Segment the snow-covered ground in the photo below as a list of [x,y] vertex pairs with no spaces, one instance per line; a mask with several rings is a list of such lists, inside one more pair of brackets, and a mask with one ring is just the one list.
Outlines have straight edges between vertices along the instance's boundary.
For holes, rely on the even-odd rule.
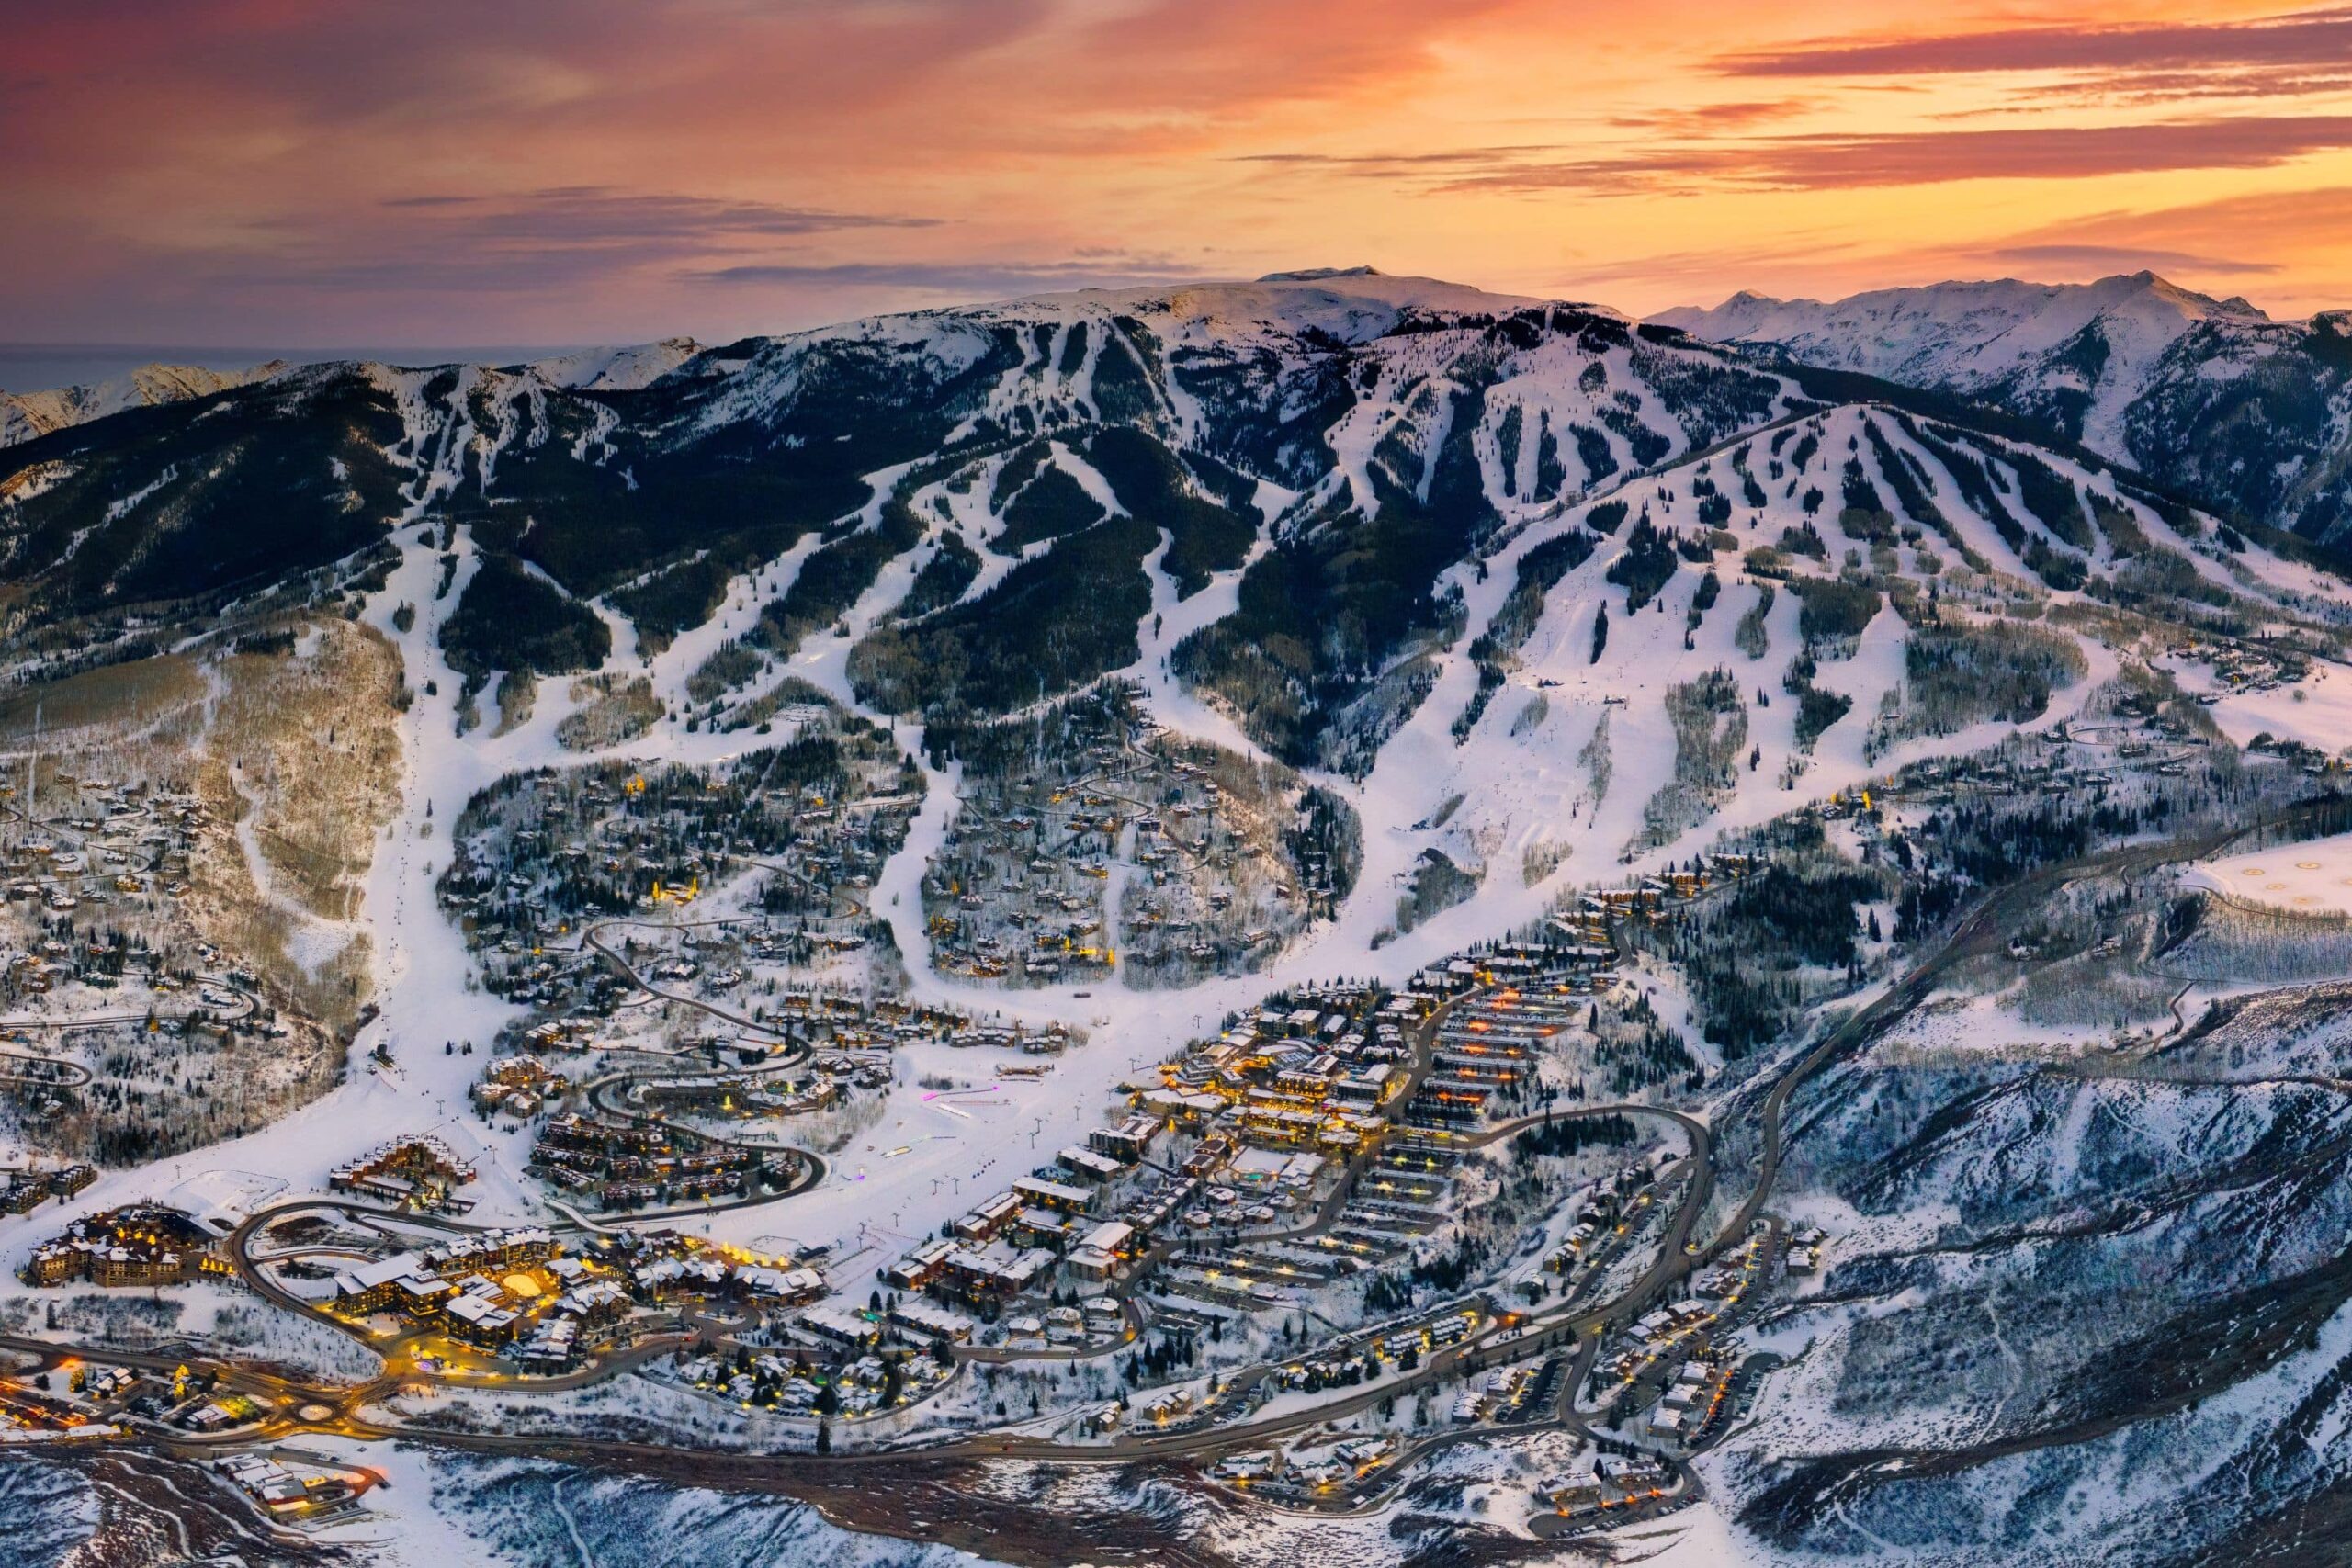
[[[1042,1076],[953,1096],[917,1089],[924,1078],[985,1079],[990,1063],[940,1043],[905,1044],[891,1102],[837,1152],[814,1191],[693,1222],[710,1236],[774,1253],[788,1243],[833,1246],[836,1285],[862,1297],[871,1271],[1105,1118],[1120,1081],[1283,986],[1347,975],[1391,981],[1545,915],[1565,894],[1654,872],[1810,801],[1866,786],[1914,760],[1982,750],[2018,728],[1997,720],[1882,744],[1872,721],[1907,700],[1909,626],[1891,604],[1817,664],[1813,685],[1849,700],[1848,713],[1804,748],[1784,678],[1803,648],[1800,595],[1744,570],[1748,552],[1813,525],[1827,558],[1791,563],[1804,575],[1861,574],[1873,550],[1798,497],[1813,484],[1834,492],[1849,455],[1885,487],[1862,410],[1823,415],[1815,462],[1724,519],[1735,545],[1679,564],[1652,603],[1634,612],[1608,576],[1630,547],[1623,516],[1549,592],[1500,685],[1470,723],[1482,676],[1471,647],[1498,624],[1528,552],[1592,521],[1602,492],[1564,505],[1531,502],[1532,448],[1508,473],[1493,430],[1481,431],[1478,458],[1507,541],[1487,558],[1451,569],[1439,589],[1461,606],[1461,630],[1428,655],[1433,683],[1362,780],[1317,778],[1351,803],[1363,830],[1363,873],[1334,919],[1303,935],[1263,974],[1213,979],[1181,993],[1133,991],[1102,978],[1011,992],[934,972],[920,884],[954,819],[959,774],[925,760],[921,726],[864,709],[847,676],[849,651],[899,605],[928,555],[924,547],[891,561],[842,618],[848,634],[814,633],[779,667],[889,728],[922,770],[927,794],[904,843],[874,881],[872,912],[890,927],[915,999],[1032,1024],[1068,1023],[1086,1038]],[[518,1012],[476,985],[473,957],[435,897],[452,828],[473,795],[512,772],[582,761],[556,735],[581,703],[560,679],[542,682],[529,717],[507,732],[458,731],[462,679],[441,654],[440,631],[479,564],[470,529],[455,528],[456,577],[445,593],[431,503],[463,482],[478,372],[467,371],[430,411],[423,375],[385,373],[413,429],[446,415],[458,433],[416,481],[398,565],[361,614],[398,647],[413,700],[402,715],[399,812],[378,845],[357,915],[372,934],[378,1015],[360,1033],[343,1086],[264,1132],[103,1179],[68,1204],[0,1221],[0,1261],[10,1265],[72,1215],[153,1196],[231,1219],[282,1195],[318,1190],[332,1166],[386,1136],[435,1133],[479,1164],[478,1221],[558,1217],[524,1170],[528,1134],[486,1127],[467,1105],[479,1058],[444,1054],[444,1042],[485,1043]],[[605,1486],[594,1510],[608,1526],[622,1483],[556,1479],[370,1447],[364,1460],[386,1470],[394,1562],[494,1562],[481,1499],[527,1495],[542,1503],[582,1561],[612,1547],[566,1499]],[[687,677],[790,585],[820,541],[813,535],[730,585],[715,616],[650,656],[609,605],[592,605],[616,636],[602,674],[648,677],[665,711],[645,733],[596,759],[716,763],[786,739],[684,727]],[[1237,716],[1172,676],[1169,656],[1184,637],[1234,612],[1243,568],[1180,598],[1164,538],[1145,567],[1152,592],[1130,677],[1152,718],[1178,734],[1258,757]],[[1151,300],[1176,335],[1234,332],[1252,310],[1274,309],[1358,342],[1410,307],[1452,298],[1421,280],[1387,280],[1347,292],[1308,284]],[[1727,778],[1708,781],[1705,809],[1660,829],[1652,806],[1676,776],[1677,741],[1666,694],[1723,669],[1733,678],[1745,732]],[[2219,860],[2188,874],[2237,898],[2303,910],[2352,911],[2352,838]],[[2352,737],[2352,674],[2324,665],[2296,688],[2219,696],[2213,717],[2236,740],[2265,731],[2334,751]],[[1881,434],[1928,472],[1959,538],[2017,583],[1947,602],[1955,620],[2082,602],[2030,588],[2032,572],[1928,452],[1882,425]],[[2011,1055],[2060,1051],[2081,1032],[2026,1029],[1985,996],[1921,1010],[1884,1050],[1954,1055],[1988,1038]],[[2095,474],[2061,463],[2065,480],[2113,500],[2209,582],[2287,596],[2318,590],[2305,571],[2251,550],[2232,571]],[[1704,1506],[1616,1536],[1627,1556],[1685,1567],[1747,1560],[1754,1545]],[[1636,474],[1627,436],[1613,425],[1600,438],[1625,474],[1604,498],[1694,536],[1699,459]],[[1792,1405],[1775,1432],[1792,1442],[1887,1437],[1826,1416],[1837,1369],[1827,1354],[1777,1378]],[[1076,322],[1097,323],[1079,363],[1035,392],[1091,407],[1103,315],[1124,296],[1063,303],[1049,351],[1031,343],[1022,372],[1058,364]],[[543,383],[627,387],[684,361],[690,344],[538,367]],[[1476,896],[1399,931],[1398,899],[1432,851],[1478,879]],[[1396,409],[1367,402],[1333,432],[1338,480],[1363,479]],[[2082,636],[2083,668],[2028,728],[2071,720],[2123,658]],[[949,491],[943,480],[916,496],[927,517],[989,539],[988,482]],[[1514,405],[1565,419],[1592,412],[1578,375],[1532,371]],[[1842,1210],[1837,1224],[1887,1247],[1945,1216],[1916,1205],[1872,1223]],[[1876,568],[1926,585],[1956,551],[1932,533]],[[810,1560],[856,1562],[867,1549],[808,1516]],[[947,328],[874,324],[945,356],[975,350]],[[1254,560],[1297,495],[1261,483]],[[905,467],[876,473],[856,525],[874,528]],[[1108,507],[1118,502],[1080,456],[1057,444],[1053,459]],[[793,355],[774,349],[741,395],[772,396]],[[1370,1548],[1388,1520],[1335,1524],[1329,1539]],[[1747,469],[1763,474],[1782,448],[1763,434],[1741,442]],[[1690,438],[1645,405],[1642,425],[1679,454]],[[1712,482],[1737,496],[1741,472],[1724,451],[1707,459]],[[1668,984],[1659,1002],[1669,1023],[1687,1022],[1689,1000]],[[1253,1547],[1259,1520],[1227,1521],[1228,1544]],[[1906,1430],[1932,1438],[1949,1413],[1922,1410]],[[1760,644],[1740,624],[1772,592]],[[672,1498],[682,1547],[697,1509]],[[2211,689],[2203,665],[2180,662],[2183,683]],[[881,1560],[944,1565],[953,1556],[926,1551]],[[1721,591],[1711,608],[1697,603],[1706,572]],[[968,598],[1011,565],[991,558]]]
[[2178,674],[2184,689],[2211,695],[2211,714],[2231,740],[2243,746],[2262,734],[2310,746],[2328,756],[2339,756],[2352,742],[2352,669],[2319,663],[2303,681],[2266,690],[2232,691],[2219,685],[2202,666],[2166,661]]

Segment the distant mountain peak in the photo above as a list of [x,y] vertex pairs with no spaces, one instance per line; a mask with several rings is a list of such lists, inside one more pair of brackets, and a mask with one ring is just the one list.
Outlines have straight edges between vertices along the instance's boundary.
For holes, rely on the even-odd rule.
[[[2352,480],[2335,428],[2351,396],[2343,348],[2352,313],[2323,313],[2305,321],[2278,322],[2242,297],[2211,298],[2145,269],[2075,284],[2046,284],[2009,278],[1878,289],[1830,301],[1777,299],[1743,289],[1713,308],[1678,308],[1650,320],[1718,343],[1763,348],[1802,364],[1863,374],[1996,403],[2120,462],[2222,495],[2250,514],[2277,513],[2314,537],[2335,536],[2352,520]],[[2256,388],[2278,388],[2277,406],[2304,409],[2279,426],[2232,419],[2227,411]],[[2275,444],[2288,425],[2310,449],[2282,452]]]
[[87,384],[18,392],[0,391],[0,448],[128,410],[181,401],[269,379],[288,369],[286,360],[274,359],[240,370],[220,371],[201,367],[159,363],[143,364],[119,375]]
[[2044,416],[2067,434],[2119,459],[2132,457],[2124,417],[2166,355],[2185,336],[2209,329],[2237,332],[2267,328],[2269,319],[2243,299],[2216,300],[2144,269],[2077,284],[2045,284],[2010,278],[1962,281],[1869,291],[1833,301],[1775,299],[1742,290],[1713,309],[1677,309],[1652,319],[1717,342],[1768,345],[1800,361],[1999,400]]
[[1475,286],[1424,276],[1391,274],[1368,266],[1285,270],[1257,278],[1208,279],[1110,289],[1090,288],[1041,295],[922,317],[880,317],[844,329],[882,335],[903,331],[915,321],[1060,321],[1123,313],[1153,325],[1153,330],[1193,345],[1249,338],[1273,341],[1313,332],[1345,343],[1363,343],[1384,334],[1409,317],[1494,317],[1552,302],[1527,297],[1489,292]]
[[1378,277],[1386,276],[1372,265],[1357,265],[1349,267],[1321,267],[1279,271],[1264,275],[1257,280],[1263,283],[1323,281],[1343,278]]
[[2267,314],[2240,295],[2220,299],[2180,286],[2149,268],[2128,274],[2114,274],[2084,283],[2051,284],[2009,277],[1995,279],[1952,279],[1932,284],[1873,289],[1827,301],[1808,298],[1783,299],[1743,288],[1713,308],[1684,306],[1660,312],[1651,320],[1706,335],[1752,336],[1748,333],[1719,333],[1709,332],[1705,321],[1727,322],[1773,310],[1799,310],[1847,316],[1882,305],[1900,307],[1907,313],[1935,313],[1940,305],[1974,310],[1989,302],[2056,309],[2112,306],[2136,298],[2162,300],[2195,319],[2215,314],[2267,321]]

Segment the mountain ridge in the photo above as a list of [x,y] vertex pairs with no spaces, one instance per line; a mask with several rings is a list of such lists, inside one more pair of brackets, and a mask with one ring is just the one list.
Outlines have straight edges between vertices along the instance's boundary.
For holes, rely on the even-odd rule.
[[[1128,310],[1165,301],[1170,312],[1210,331],[1237,320],[1242,304],[1268,306],[1285,299],[1307,307],[1298,323],[1361,339],[1388,329],[1408,310],[1506,311],[1542,303],[1536,297],[1494,292],[1471,285],[1360,266],[1286,269],[1250,278],[1064,290],[992,301],[856,317],[809,328],[738,340],[734,347],[876,330],[879,322],[952,316],[1065,310],[1090,300]],[[582,391],[630,391],[705,360],[700,373],[727,361],[729,345],[708,345],[687,334],[639,343],[603,344],[526,361],[413,360],[396,355],[292,362],[281,357],[233,371],[152,361],[100,381],[0,393],[0,448],[128,410],[185,400],[322,366],[427,371],[464,366],[535,375],[552,387]],[[1603,305],[1554,300],[1595,314],[1625,317]],[[1286,319],[1276,310],[1268,321]]]
[[2038,285],[2009,279],[1873,290],[1830,301],[1777,299],[1743,291],[1713,308],[1681,307],[1649,317],[1649,321],[1821,367],[1852,370],[1996,404],[2240,515],[2276,520],[2315,540],[2338,541],[2352,528],[2352,463],[2346,438],[2352,423],[2352,367],[2341,348],[2345,311],[2322,311],[2302,321],[2276,321],[2241,299],[2215,299],[2143,270],[2077,285]]

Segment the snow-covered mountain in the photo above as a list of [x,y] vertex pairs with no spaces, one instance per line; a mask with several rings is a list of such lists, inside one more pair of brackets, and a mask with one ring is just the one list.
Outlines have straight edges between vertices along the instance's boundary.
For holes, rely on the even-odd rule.
[[[986,541],[1019,505],[1017,577],[989,571],[926,637],[961,637],[967,678],[894,690],[894,699],[928,709],[1004,699],[977,687],[1008,665],[977,642],[1013,626],[1064,651],[1041,690],[1068,689],[1134,657],[1086,626],[1095,592],[1148,593],[1141,562],[1162,527],[1174,536],[1170,564],[1187,589],[1265,548],[1266,625],[1317,625],[1322,634],[1287,668],[1262,667],[1260,625],[1212,634],[1193,654],[1200,678],[1251,711],[1273,748],[1296,760],[1335,760],[1351,743],[1332,730],[1449,617],[1434,580],[1484,540],[1618,478],[1702,447],[1788,411],[1791,386],[1732,351],[1637,327],[1613,312],[1358,270],[1175,288],[1099,291],[877,319],[698,352],[688,343],[519,367],[322,365],[284,372],[175,418],[62,431],[15,449],[1,522],[12,572],[54,590],[19,611],[17,631],[83,622],[85,656],[119,607],[164,600],[213,605],[266,580],[356,558],[404,518],[465,523],[486,548],[532,569],[571,602],[537,617],[492,617],[501,646],[480,654],[479,668],[566,668],[576,639],[537,632],[583,620],[594,599],[656,646],[704,624],[735,576],[810,535],[866,534],[845,587],[861,589],[888,558],[951,530]],[[1046,552],[1036,546],[1108,513],[1123,528]],[[926,486],[960,472],[956,494],[916,518],[904,510]]]
[[[2058,451],[1883,380],[1838,382],[1593,306],[1538,301],[1357,269],[1163,289],[1100,290],[864,320],[786,336],[519,367],[327,365],[289,371],[194,406],[63,431],[17,448],[0,485],[0,540],[23,594],[0,625],[0,654],[21,679],[124,660],[379,584],[422,551],[481,560],[429,624],[463,694],[655,660],[680,721],[723,730],[762,723],[761,693],[819,662],[872,714],[923,727],[945,755],[968,727],[1121,677],[1227,749],[1357,782],[1399,816],[1371,858],[1377,877],[1410,877],[1417,855],[1442,858],[1439,880],[1498,876],[1532,915],[1568,833],[1653,858],[1721,825],[1781,809],[1798,775],[1830,763],[1840,777],[1943,745],[1977,718],[1901,717],[1917,606],[1936,597],[2168,606],[2167,622],[2242,627],[2258,600],[2296,615],[2341,592],[2270,533],[2241,534],[2080,449]],[[1810,641],[1860,614],[1834,640],[1864,655],[1790,687],[1802,700],[1749,721],[1761,753],[1723,781],[1680,779],[1678,728],[1654,701],[1758,641]],[[1611,792],[1558,758],[1606,753],[1613,733],[1629,785]]]
[[56,431],[130,410],[199,398],[261,380],[284,369],[285,361],[275,360],[241,370],[221,371],[193,366],[150,364],[97,382],[59,389],[13,392],[0,390],[0,448],[16,445]]
[[2106,346],[2106,358],[2094,376],[2077,378],[2087,390],[2142,382],[2164,353],[2199,323],[2216,320],[2261,324],[2269,319],[2244,299],[2219,300],[2178,288],[2147,271],[2082,285],[2046,285],[2009,279],[1875,290],[1835,301],[1778,299],[1743,290],[1711,310],[1683,306],[1653,318],[1713,341],[1771,344],[1808,363],[1852,370],[1909,384],[1975,390],[2006,384],[2041,368],[2090,329]]
[[2340,311],[2302,322],[2277,322],[2242,299],[2213,299],[2144,271],[2076,286],[2007,280],[1875,290],[1836,301],[1781,300],[1743,291],[1712,309],[1676,308],[1652,319],[1706,339],[1769,349],[1807,365],[1857,372],[1977,399],[2041,422],[2061,435],[2188,491],[2220,508],[2291,526],[2312,537],[2335,537],[2347,525],[2346,421],[2352,418],[2352,342]]
[[[1573,1091],[1688,1113],[1713,1139],[1697,1237],[1738,1234],[1752,1182],[1774,1246],[1811,1223],[1835,1232],[1823,1265],[1758,1283],[1737,1325],[1744,1405],[1696,1461],[1737,1551],[1666,1561],[2174,1563],[2267,1529],[2324,1540],[2352,1456],[2348,1001],[2296,981],[2343,972],[2340,922],[2297,927],[2174,885],[2162,855],[2338,810],[2346,580],[2280,522],[2229,443],[2324,427],[2343,323],[2291,327],[2135,279],[2106,295],[2002,285],[1859,310],[1736,300],[1737,320],[1662,321],[1352,268],[929,310],[709,347],[684,339],[517,365],[312,365],[49,430],[0,453],[0,669],[24,731],[82,748],[41,798],[71,813],[135,750],[159,778],[192,772],[214,829],[178,893],[104,877],[78,932],[158,903],[192,921],[267,908],[240,937],[290,1017],[330,987],[378,1062],[222,1145],[111,1170],[91,1195],[323,1180],[345,1127],[435,1126],[484,1149],[480,1218],[523,1213],[527,1135],[459,1114],[486,1043],[574,1007],[555,976],[599,968],[550,893],[691,855],[696,931],[772,916],[718,862],[757,853],[752,816],[703,825],[684,799],[773,793],[777,756],[859,750],[876,767],[802,814],[842,858],[841,977],[1091,1034],[1028,1086],[1058,1117],[1125,1100],[1154,1055],[1340,974],[1396,987],[1512,933],[1568,931],[1725,849],[1757,872],[1643,920],[1604,921],[1611,972],[1527,1043],[1539,1067],[1591,1044]],[[1081,1501],[1107,1530],[1148,1515],[1221,1561],[1488,1562],[1555,1553],[1532,1454],[1475,1498],[1442,1472],[1384,1514],[1276,1517],[1147,1463],[1097,1471]],[[785,1551],[806,1520],[652,1473],[628,1485],[490,1456],[402,1470],[399,1494],[509,1555]],[[1525,1183],[1538,1155],[1498,1143],[1492,1191],[1407,1239],[1382,1289],[1568,1303],[1630,1303],[1606,1335],[1517,1341],[1581,1416],[1526,1424],[1577,1449],[1636,1316],[1631,1251],[1582,1298],[1544,1260],[1560,1205]],[[872,1288],[851,1226],[931,1235],[973,1201],[908,1143],[736,1231],[837,1249],[846,1301]],[[1249,937],[1254,957],[1143,979],[1121,920],[1203,867],[1253,877],[1276,861],[1318,876]],[[1122,942],[1077,981],[949,964],[956,923],[1057,939],[956,870],[964,852],[1091,890],[1050,908]],[[1126,753],[1165,749],[1248,808],[1147,851],[1069,852],[1093,789],[1178,815]],[[2071,384],[2092,410],[2128,358],[2125,447],[2175,417],[2211,435],[2172,486],[2013,412]],[[585,818],[568,782],[638,771],[657,778],[642,831]],[[1059,805],[1046,753],[1076,782],[1052,841],[994,840],[1010,779]],[[944,1109],[936,1158],[1026,1161],[1016,1122]],[[661,1440],[651,1382],[539,1414]],[[63,1540],[85,1530],[88,1490],[46,1472],[15,1488]],[[1045,1465],[974,1475],[1041,1520],[1072,1506]],[[2333,882],[2322,853],[2262,840],[2264,870]],[[1069,1559],[1051,1530],[986,1541],[1022,1563]],[[1496,1441],[1502,1426],[1447,1425],[1430,1452]],[[1884,1030],[1796,1068],[1884,1006]],[[1081,721],[1115,701],[1125,751]],[[660,886],[622,920],[664,924]],[[2209,476],[2246,505],[2197,506]]]
[[[1426,686],[1429,657],[1460,635],[1464,596],[1448,574],[1586,502],[1796,414],[1878,400],[1965,422],[1964,412],[1880,379],[1826,380],[1748,343],[1815,365],[1999,399],[2005,412],[2076,400],[2171,461],[2145,466],[2219,513],[2311,520],[2341,485],[2344,438],[2327,419],[2340,322],[2290,328],[2140,276],[2076,289],[2006,284],[1896,292],[1826,307],[1739,298],[1718,311],[1638,325],[1614,311],[1353,268],[1274,274],[1253,281],[1094,291],[883,317],[708,349],[684,338],[512,367],[329,364],[283,370],[134,419],[75,424],[13,447],[0,494],[6,569],[29,588],[0,630],[19,670],[118,660],[182,635],[187,618],[253,606],[322,570],[364,583],[409,523],[462,530],[491,560],[446,637],[470,679],[580,670],[617,636],[650,651],[701,631],[750,575],[793,552],[815,552],[786,591],[762,604],[752,653],[730,656],[738,687],[843,616],[895,564],[955,563],[861,640],[850,671],[877,706],[926,720],[1005,711],[1080,687],[1142,657],[1136,625],[1164,570],[1177,602],[1238,575],[1236,602],[1165,650],[1170,671],[1231,713],[1252,742],[1286,762],[1363,774]],[[2138,550],[2130,536],[2109,545],[2048,473],[2099,474],[2099,446],[2035,453],[2012,423],[1980,454],[2004,479],[1973,504],[1999,534],[1976,558],[2068,592]],[[1778,517],[1808,490],[1875,507],[1826,458],[1711,497],[1699,521],[1719,530],[1734,507],[1801,529],[1821,503]],[[2292,413],[2332,446],[2256,471],[2220,444]],[[1880,418],[1830,432],[1848,446],[1908,439]],[[2188,541],[2211,536],[2171,497],[2166,526]],[[2301,495],[2300,514],[2260,501],[2263,483]]]

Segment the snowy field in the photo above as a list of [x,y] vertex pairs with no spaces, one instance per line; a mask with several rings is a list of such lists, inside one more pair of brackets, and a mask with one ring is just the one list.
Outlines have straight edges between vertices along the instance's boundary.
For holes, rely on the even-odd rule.
[[[2352,914],[2352,835],[2338,836],[2201,863],[2183,874],[2187,885],[2207,888],[2241,902],[2302,914]],[[2352,682],[2341,682],[2352,696]]]
[[2352,746],[2352,670],[2321,663],[2301,682],[2264,691],[2228,692],[2212,679],[2211,671],[2201,665],[2165,660],[2186,690],[2214,696],[2210,712],[2229,739],[2241,746],[2264,734],[2306,745],[2332,757]]

